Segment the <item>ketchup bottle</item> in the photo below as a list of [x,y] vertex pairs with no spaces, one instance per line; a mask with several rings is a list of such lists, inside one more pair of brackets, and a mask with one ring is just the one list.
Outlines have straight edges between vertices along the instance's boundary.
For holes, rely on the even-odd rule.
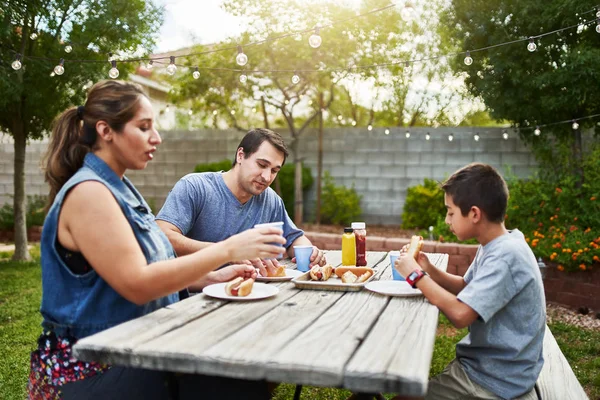
[[367,266],[366,253],[366,224],[363,222],[352,222],[351,226],[354,232],[355,237],[356,249],[356,266]]

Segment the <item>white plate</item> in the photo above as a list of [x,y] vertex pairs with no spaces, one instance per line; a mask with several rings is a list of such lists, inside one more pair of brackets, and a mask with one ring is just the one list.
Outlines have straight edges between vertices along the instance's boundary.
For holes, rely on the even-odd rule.
[[381,281],[376,281],[370,282],[364,287],[367,289],[374,292],[389,296],[406,297],[421,296],[422,292],[418,289],[413,289],[409,284],[404,281],[386,280]]
[[303,272],[296,270],[285,268],[286,276],[280,277],[269,277],[257,276],[256,281],[266,282],[270,282],[287,281],[291,280],[294,278],[303,274]]
[[280,290],[275,286],[255,282],[252,291],[249,295],[244,297],[240,296],[231,296],[226,294],[225,289],[226,283],[220,283],[207,286],[203,289],[203,293],[209,296],[226,300],[231,300],[244,301],[261,299],[275,296]]

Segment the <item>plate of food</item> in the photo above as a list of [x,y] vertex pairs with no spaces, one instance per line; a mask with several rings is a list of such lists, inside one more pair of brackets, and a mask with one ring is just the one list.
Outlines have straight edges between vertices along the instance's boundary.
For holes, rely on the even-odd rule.
[[423,296],[422,292],[418,289],[413,289],[408,283],[404,281],[390,280],[385,280],[381,281],[377,281],[371,282],[365,285],[366,289],[377,293],[389,296],[400,297],[404,297]]
[[266,276],[257,275],[256,281],[269,282],[288,281],[294,278],[303,274],[303,272],[297,270],[286,268],[284,266],[280,266],[274,270],[271,268],[267,268],[268,275]]
[[357,291],[362,290],[366,282],[371,281],[374,277],[374,269],[367,267],[341,266],[334,269],[330,264],[323,266],[315,266],[309,271],[297,277],[292,280],[296,287],[303,289],[332,290],[333,291]]
[[203,293],[208,296],[225,300],[242,301],[247,301],[268,298],[276,295],[280,290],[275,286],[262,283],[255,283],[253,279],[245,279],[238,277],[229,282],[219,283],[207,286],[203,289]]

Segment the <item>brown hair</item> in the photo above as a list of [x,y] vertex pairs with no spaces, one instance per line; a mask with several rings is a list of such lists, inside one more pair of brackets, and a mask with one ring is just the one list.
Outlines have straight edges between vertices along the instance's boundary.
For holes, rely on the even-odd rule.
[[506,183],[502,177],[494,168],[489,165],[481,163],[471,163],[457,171],[444,182],[441,187],[445,193],[452,197],[452,202],[459,207],[463,216],[467,215],[473,205],[481,209],[489,221],[499,223],[503,222],[505,217],[509,195],[508,189]]
[[236,150],[236,153],[233,160],[232,167],[235,167],[237,158],[237,149],[242,148],[244,152],[245,158],[249,157],[258,150],[258,149],[264,141],[268,141],[272,145],[284,155],[284,159],[282,165],[284,164],[289,154],[281,135],[268,129],[262,128],[257,128],[248,132],[241,141]]
[[114,80],[107,80],[96,83],[90,90],[84,107],[73,107],[60,114],[54,121],[49,146],[44,158],[45,170],[45,180],[50,187],[47,210],[53,202],[55,197],[64,184],[82,167],[84,158],[88,152],[97,148],[96,141],[96,125],[98,121],[105,121],[115,132],[120,133],[128,122],[133,119],[139,108],[140,97],[145,95],[141,88],[133,83]]

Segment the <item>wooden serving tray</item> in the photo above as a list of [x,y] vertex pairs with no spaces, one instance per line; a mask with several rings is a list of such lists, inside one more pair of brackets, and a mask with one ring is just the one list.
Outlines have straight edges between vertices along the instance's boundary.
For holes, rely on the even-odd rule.
[[299,276],[295,277],[292,281],[297,288],[304,289],[318,290],[339,291],[358,291],[362,290],[364,286],[374,278],[376,274],[371,275],[365,282],[357,283],[343,283],[341,279],[334,273],[327,281],[315,281],[310,278],[309,271]]

